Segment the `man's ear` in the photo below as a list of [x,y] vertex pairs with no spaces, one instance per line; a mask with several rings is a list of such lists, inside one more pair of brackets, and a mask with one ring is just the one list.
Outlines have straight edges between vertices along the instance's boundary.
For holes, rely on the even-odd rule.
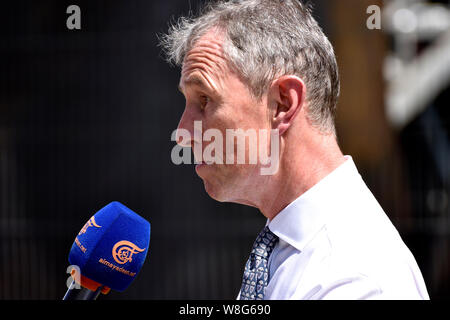
[[278,129],[280,136],[286,132],[292,124],[296,116],[297,116],[304,105],[306,90],[304,83],[299,77],[289,75],[287,76],[283,76],[273,81],[269,91],[269,105],[272,106],[271,120],[273,129]]

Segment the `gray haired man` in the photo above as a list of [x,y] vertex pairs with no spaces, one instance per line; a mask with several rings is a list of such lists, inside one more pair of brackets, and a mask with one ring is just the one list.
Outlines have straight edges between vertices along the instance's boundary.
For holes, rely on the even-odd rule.
[[[334,122],[339,90],[338,68],[332,46],[312,16],[309,8],[297,0],[250,0],[221,2],[206,5],[198,17],[180,19],[161,40],[169,60],[182,68],[179,88],[186,98],[186,106],[177,130],[191,133],[191,139],[177,139],[178,144],[196,149],[201,144],[201,151],[208,147],[196,139],[194,122],[201,123],[203,131],[213,129],[226,135],[228,129],[255,130],[261,132],[277,131],[276,141],[279,147],[277,171],[270,175],[260,175],[261,162],[253,163],[204,162],[198,159],[197,173],[203,181],[207,194],[220,202],[233,202],[256,207],[267,219],[266,226],[257,237],[246,265],[238,298],[243,299],[429,299],[426,288],[420,271],[413,256],[386,215],[361,178],[351,157],[343,155],[338,145]],[[268,149],[274,142],[274,135],[261,135],[257,140],[263,140]],[[231,146],[249,153],[249,146]],[[228,154],[218,154],[223,160]],[[220,150],[231,149],[229,144]]]

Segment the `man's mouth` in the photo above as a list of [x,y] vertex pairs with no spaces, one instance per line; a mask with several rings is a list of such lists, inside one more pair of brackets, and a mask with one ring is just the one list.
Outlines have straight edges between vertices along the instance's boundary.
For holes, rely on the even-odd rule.
[[196,171],[197,171],[202,168],[210,166],[214,164],[214,162],[202,161],[198,161],[200,162],[195,162],[197,163],[195,167]]
[[200,162],[196,162],[197,166],[205,166],[215,164],[212,162],[208,162],[202,161]]

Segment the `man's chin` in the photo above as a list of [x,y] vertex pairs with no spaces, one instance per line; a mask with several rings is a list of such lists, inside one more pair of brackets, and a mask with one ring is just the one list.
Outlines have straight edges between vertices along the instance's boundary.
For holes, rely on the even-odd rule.
[[257,206],[253,203],[245,199],[238,198],[234,198],[229,194],[224,193],[223,185],[221,189],[218,185],[214,186],[213,185],[204,180],[203,180],[206,193],[213,199],[216,201],[223,203],[233,203],[240,204],[257,208]]
[[210,177],[206,178],[206,174],[204,175],[200,175],[199,173],[199,177],[202,179],[206,193],[213,199],[219,202],[227,202],[227,199],[225,195],[224,189],[224,185],[223,185],[217,181],[219,180],[211,179]]
[[208,180],[203,179],[204,187],[207,194],[213,199],[219,202],[225,202],[225,199],[222,198],[224,198],[219,191],[217,187],[207,181]]
[[202,179],[206,193],[213,199],[219,202],[227,202],[244,203],[241,201],[236,201],[236,198],[243,195],[237,191],[239,184],[236,175],[231,175],[231,170],[236,168],[232,168],[227,170],[223,167],[213,164],[209,165],[205,164],[201,164],[196,166],[196,172],[198,176]]

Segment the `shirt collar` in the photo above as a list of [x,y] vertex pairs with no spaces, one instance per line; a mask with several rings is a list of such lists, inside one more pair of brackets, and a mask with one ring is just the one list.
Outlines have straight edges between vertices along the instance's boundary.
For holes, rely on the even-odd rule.
[[345,156],[346,161],[311,188],[304,193],[285,208],[270,221],[266,222],[270,230],[282,240],[293,246],[301,252],[306,245],[325,224],[327,216],[333,208],[330,205],[328,199],[338,197],[339,192],[343,190],[343,183],[349,183],[351,177],[360,177],[356,167],[351,156]]

